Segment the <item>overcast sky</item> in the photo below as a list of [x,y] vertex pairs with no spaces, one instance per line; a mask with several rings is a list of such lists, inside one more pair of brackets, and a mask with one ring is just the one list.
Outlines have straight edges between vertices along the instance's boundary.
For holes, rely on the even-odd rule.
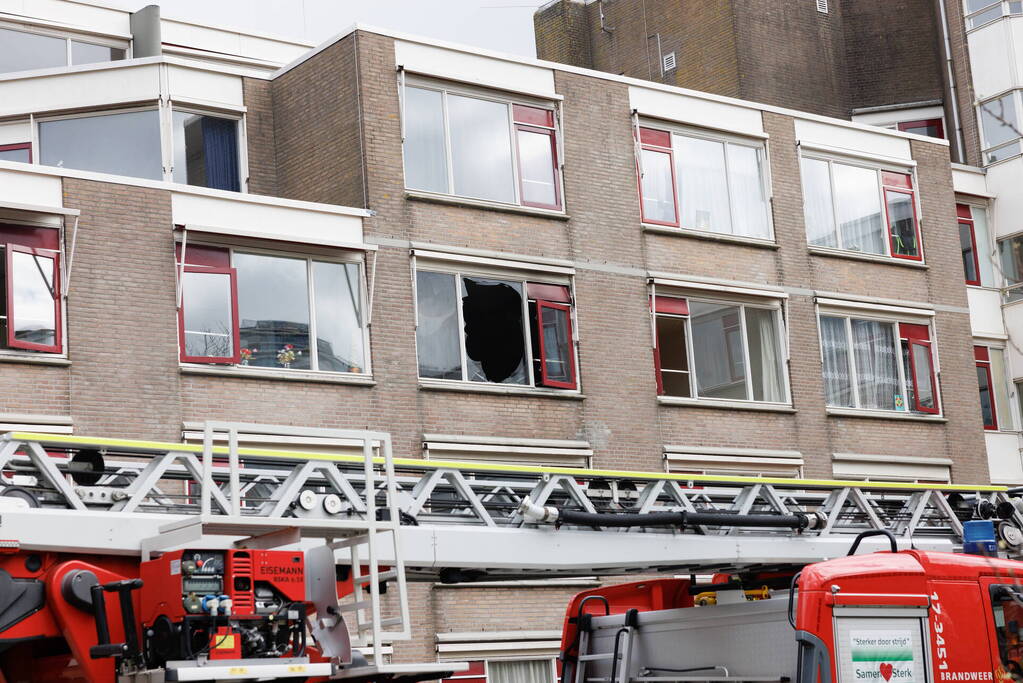
[[111,4],[132,10],[154,3],[161,5],[163,16],[268,33],[320,43],[356,21],[407,32],[535,58],[532,18],[533,11],[545,0],[143,0],[106,0]]

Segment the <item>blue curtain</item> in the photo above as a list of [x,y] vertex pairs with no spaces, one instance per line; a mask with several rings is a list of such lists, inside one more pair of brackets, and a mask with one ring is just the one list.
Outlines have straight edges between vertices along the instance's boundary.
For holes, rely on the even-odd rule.
[[235,191],[240,190],[238,163],[237,132],[237,123],[232,120],[203,116],[202,121],[203,143],[203,151],[205,159],[207,187]]

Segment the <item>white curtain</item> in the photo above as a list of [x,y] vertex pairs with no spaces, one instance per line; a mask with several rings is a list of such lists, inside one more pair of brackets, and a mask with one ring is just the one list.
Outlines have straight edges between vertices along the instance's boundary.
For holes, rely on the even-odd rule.
[[489,683],[553,683],[552,668],[550,660],[534,660],[512,661],[492,660],[488,662]]
[[886,236],[882,223],[881,204],[876,170],[842,164],[833,163],[833,170],[839,228],[841,232],[843,248],[867,253],[882,254],[886,252],[885,246]]
[[853,319],[852,324],[853,348],[857,377],[857,387],[861,407],[868,408],[892,410],[896,408],[896,396],[900,394],[897,364],[898,358],[895,342],[893,323]]
[[746,321],[753,390],[753,401],[781,402],[785,400],[782,357],[778,331],[776,311],[766,309],[746,308]]
[[673,135],[682,220],[681,227],[723,233],[732,233],[723,143],[678,135]]
[[732,209],[732,230],[735,235],[762,238],[768,238],[767,204],[764,193],[761,149],[733,144],[728,144],[727,149],[730,190]]
[[854,403],[850,383],[848,339],[846,329],[846,319],[837,317],[821,316],[820,321],[823,358],[823,375],[826,397],[826,406],[853,407]]
[[828,162],[816,159],[803,158],[801,164],[807,238],[811,246],[838,247],[833,204],[831,182]]

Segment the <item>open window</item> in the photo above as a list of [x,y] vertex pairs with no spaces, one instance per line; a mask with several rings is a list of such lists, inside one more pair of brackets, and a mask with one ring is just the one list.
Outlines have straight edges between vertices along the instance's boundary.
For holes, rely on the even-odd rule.
[[563,283],[505,276],[480,276],[458,272],[445,272],[420,269],[416,273],[417,329],[416,333],[420,378],[545,387],[574,390],[578,387],[574,332],[573,305],[569,286]]
[[784,358],[783,324],[780,306],[777,302],[754,303],[658,294],[652,304],[656,332],[655,363],[658,395],[670,397],[785,403],[789,401]]
[[916,192],[912,174],[905,170],[883,169],[856,162],[820,157],[803,156],[801,163],[804,206],[808,242],[811,248],[840,250],[915,261],[923,261]]
[[637,155],[642,219],[644,223],[747,238],[767,240],[772,238],[768,201],[764,143],[699,130],[679,129],[668,130],[639,126]]
[[62,350],[59,272],[59,251],[42,249],[7,243],[5,247],[6,254],[5,273],[6,299],[6,341],[9,348],[55,353]]
[[0,268],[4,272],[0,278],[4,291],[0,298],[0,346],[7,349],[40,353],[63,353],[60,237],[58,229],[8,224],[0,224]]
[[405,185],[409,190],[445,194],[474,199],[559,211],[563,210],[556,113],[553,107],[534,101],[513,101],[512,96],[487,93],[416,78],[415,83],[402,87],[403,142]]
[[930,330],[928,325],[906,323],[900,323],[899,327],[910,409],[923,413],[938,414],[937,386],[930,338]]
[[994,387],[989,350],[986,346],[974,346],[975,361],[984,430],[998,430],[998,425],[997,411],[994,398]]
[[181,305],[179,316],[181,362],[223,364],[277,369],[357,373],[365,372],[367,340],[364,319],[362,264],[343,255],[332,258],[317,254],[287,253],[251,248],[188,244],[181,270]]
[[923,256],[920,246],[919,232],[912,178],[910,174],[881,171],[881,177],[885,201],[887,224],[890,241],[891,254],[893,257],[921,261]]
[[893,318],[865,315],[845,315],[837,312],[821,312],[820,324],[823,372],[827,406],[834,408],[849,408],[863,410],[905,411],[926,414],[938,414],[940,410],[934,355],[929,324],[899,321]]

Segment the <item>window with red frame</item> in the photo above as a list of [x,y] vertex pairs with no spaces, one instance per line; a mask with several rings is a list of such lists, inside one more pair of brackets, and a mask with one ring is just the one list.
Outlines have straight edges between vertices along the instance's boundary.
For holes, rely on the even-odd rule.
[[846,162],[833,159],[804,156],[801,162],[804,208],[808,241],[811,248],[826,248],[910,260],[923,261],[916,196],[912,175],[903,171],[884,170],[854,162]]
[[978,382],[980,403],[984,429],[989,430],[998,430],[997,411],[994,396],[994,386],[989,349],[984,346],[974,346],[975,365]]
[[641,217],[644,223],[764,240],[772,237],[767,194],[765,151],[762,143],[722,137],[701,131],[683,132],[639,127],[638,158]]
[[931,137],[945,139],[944,128],[942,119],[938,118],[934,119],[930,119],[901,122],[897,123],[897,129],[900,131]]
[[571,291],[567,285],[521,279],[484,277],[470,274],[416,270],[417,321],[416,336],[420,378],[548,387],[569,390],[578,388]]
[[16,144],[0,145],[0,161],[12,161],[26,163],[31,163],[32,159],[31,148],[31,143],[20,143]]
[[783,403],[789,401],[783,356],[782,321],[780,306],[754,305],[658,295],[652,306],[655,318],[656,340],[654,356],[658,394],[683,398],[752,401]]
[[339,256],[338,261],[295,253],[288,254],[191,244],[185,249],[185,262],[181,268],[181,305],[179,311],[179,342],[182,362],[228,364],[285,369],[359,373],[366,372],[366,329],[363,319],[362,265],[348,257]]
[[0,224],[0,243],[4,251],[0,264],[3,269],[4,296],[0,298],[0,324],[3,328],[0,341],[6,348],[46,353],[62,353],[62,334],[60,283],[60,256],[59,233],[57,229]]
[[934,414],[940,412],[933,349],[928,325],[847,316],[839,313],[822,313],[819,318],[826,403],[829,407],[869,410],[900,411]]
[[881,171],[881,179],[883,188],[892,257],[914,260],[922,260],[915,197],[911,174]]
[[500,97],[460,91],[437,84],[420,83],[403,88],[404,143],[403,150],[405,185],[408,189],[559,211],[563,208],[555,110],[551,107],[535,106],[511,102]]
[[899,329],[907,391],[907,403],[911,409],[917,412],[935,414],[939,413],[936,377],[928,325],[921,324],[899,323]]
[[977,247],[976,230],[971,209],[968,205],[957,204],[957,212],[960,244],[966,284],[979,286],[981,282],[979,257]]

